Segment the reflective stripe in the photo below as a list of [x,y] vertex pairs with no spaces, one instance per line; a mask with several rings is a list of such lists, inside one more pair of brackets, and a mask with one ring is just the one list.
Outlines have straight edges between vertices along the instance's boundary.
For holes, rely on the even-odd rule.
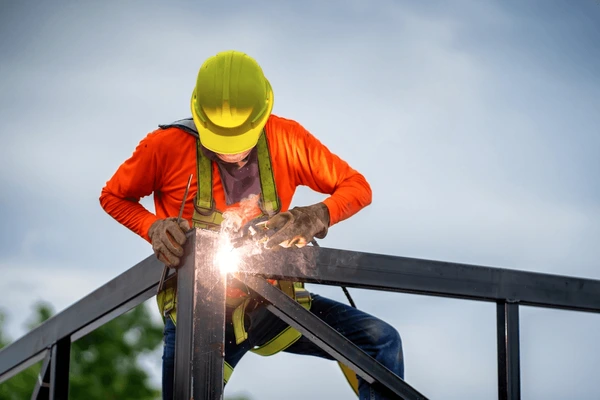
[[[172,127],[176,127],[196,137],[197,167],[197,189],[192,220],[195,228],[219,230],[223,219],[222,213],[216,210],[212,194],[213,184],[213,162],[204,155],[199,137],[193,119],[189,118],[177,121],[169,125],[159,125],[164,129]],[[259,205],[263,214],[257,218],[272,216],[280,211],[280,203],[277,193],[266,134],[263,129],[257,143],[257,154],[261,188],[260,200]],[[274,339],[259,348],[252,350],[258,354],[272,355],[288,347],[302,336],[299,332],[289,326]],[[244,326],[244,319],[245,309],[249,301],[245,299],[231,299],[227,298],[228,306],[232,305],[236,308],[232,316],[237,344],[242,343],[248,336]],[[296,300],[306,308],[310,309],[310,295],[302,283],[286,281],[280,281],[279,286],[288,296]],[[168,314],[175,324],[176,320],[176,288],[172,287],[157,295],[157,300],[163,317]]]
[[224,362],[224,368],[223,372],[224,376],[224,383],[226,384],[230,378],[234,370],[234,369],[231,365],[226,362]]
[[[194,226],[200,228],[208,229],[217,228],[223,220],[222,213],[216,210],[212,193],[213,181],[212,183],[213,166],[212,162],[203,153],[201,144],[199,138],[197,141],[197,169],[198,185],[193,218]],[[259,218],[265,215],[271,216],[280,211],[280,204],[275,185],[272,167],[266,135],[263,131],[259,138],[257,145],[257,156],[261,187],[261,191],[259,205],[263,214]]]
[[[196,137],[197,165],[197,193],[194,201],[193,226],[198,228],[218,231],[223,220],[222,213],[216,210],[212,194],[213,180],[213,162],[204,155],[200,141],[192,119],[183,119],[168,125],[159,126],[164,129],[172,127],[177,127]],[[259,138],[257,145],[258,162],[261,185],[261,194],[259,205],[263,214],[259,217],[275,215],[280,209],[280,204],[276,189],[266,135],[263,131]],[[174,298],[172,307],[169,313],[174,321],[176,320],[176,298]],[[162,316],[167,312],[159,305]],[[235,298],[236,307],[239,303]],[[240,328],[243,330],[243,323]]]
[[280,289],[287,295],[292,298],[294,299],[295,297],[295,293],[294,286],[293,282],[287,281],[280,281],[279,284]]
[[176,274],[175,274],[165,281],[165,288],[161,292],[157,294],[156,299],[158,306],[164,321],[164,319],[168,314],[176,325]]
[[[303,335],[292,327],[289,326],[272,339],[263,345],[250,350],[251,351],[262,356],[270,356],[286,349],[298,340]],[[310,294],[303,286],[303,284],[298,282],[280,281],[279,284],[282,291],[289,295],[289,288],[291,287],[293,291],[293,295],[291,297],[300,303],[305,309],[310,310],[311,304],[311,299]]]
[[[181,129],[197,138],[197,175],[198,187],[196,197],[194,201],[193,226],[202,229],[219,230],[223,219],[222,213],[216,210],[212,193],[212,179],[213,169],[212,162],[203,154],[198,133],[192,118],[187,118],[168,125],[158,125],[164,129],[175,127]],[[280,204],[275,183],[271,160],[266,135],[263,129],[257,144],[258,165],[261,185],[261,191],[259,205],[262,215],[256,218],[276,215],[280,210]],[[302,334],[295,329],[289,326],[272,339],[261,346],[250,350],[255,353],[264,356],[270,356],[284,350],[301,338]],[[244,319],[245,309],[249,302],[249,298],[244,300],[227,298],[227,307],[235,307],[232,317],[237,344],[242,343],[248,336],[244,326]],[[163,318],[168,315],[176,326],[176,273],[172,279],[173,285],[164,289],[161,293],[157,294],[157,302]],[[310,294],[301,282],[279,281],[278,283],[282,291],[302,305],[305,309],[310,310],[311,304]],[[358,381],[354,371],[342,364],[338,363],[352,389],[358,396]],[[224,383],[228,382],[234,370],[228,363],[224,361]]]
[[232,320],[236,342],[238,345],[243,342],[249,337],[245,329],[244,322],[245,310],[248,305],[250,301],[250,298],[246,298],[244,302],[236,308],[232,314]]
[[212,161],[206,157],[203,152],[200,140],[198,138],[197,143],[197,185],[198,187],[196,197],[196,209],[194,214],[198,213],[203,216],[209,216],[214,213],[218,213],[215,209],[212,194],[212,189],[213,185],[212,180]]
[[290,346],[298,340],[303,335],[295,329],[291,327],[287,327],[275,337],[273,339],[261,346],[250,350],[251,351],[262,356],[270,356],[278,353],[284,350]]
[[351,369],[345,365],[339,362],[338,363],[338,364],[342,371],[348,383],[357,396],[358,396],[358,379],[355,372]]
[[249,351],[262,356],[270,356],[278,353],[288,348],[298,340],[301,338],[302,334],[292,327],[288,326],[288,327],[281,331],[279,334],[269,341],[261,346],[254,348]]
[[259,138],[257,145],[257,152],[259,173],[261,182],[261,196],[260,200],[261,211],[268,216],[272,216],[279,212],[281,207],[280,206],[279,199],[276,188],[268,145],[268,141],[266,137],[266,133],[263,131]]

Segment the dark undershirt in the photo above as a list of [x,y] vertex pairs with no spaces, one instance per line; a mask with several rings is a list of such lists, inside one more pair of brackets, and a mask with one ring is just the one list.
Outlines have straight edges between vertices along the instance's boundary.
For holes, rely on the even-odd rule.
[[237,163],[227,163],[223,161],[213,152],[203,147],[202,149],[205,156],[216,163],[219,169],[220,174],[225,194],[227,205],[235,204],[252,195],[260,194],[261,190],[260,184],[257,153],[257,149],[255,146],[246,158],[242,162],[247,161],[241,168]]

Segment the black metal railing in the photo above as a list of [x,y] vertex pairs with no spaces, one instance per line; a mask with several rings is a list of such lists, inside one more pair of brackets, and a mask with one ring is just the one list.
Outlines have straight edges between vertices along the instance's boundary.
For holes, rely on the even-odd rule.
[[[426,399],[423,395],[275,287],[267,283],[265,278],[292,280],[313,283],[457,298],[497,303],[498,399],[520,400],[519,311],[521,305],[600,313],[600,281],[588,279],[444,262],[314,247],[300,249],[261,253],[250,257],[231,277],[242,281],[254,292],[265,299],[269,310],[299,331],[339,361],[350,367],[361,377],[402,399]],[[155,295],[163,265],[151,256],[63,311],[0,351],[0,383],[38,361],[44,360],[37,386],[32,389],[32,398],[68,399],[68,389],[70,346],[72,342]],[[176,341],[175,399],[219,400],[223,392],[223,346],[224,342],[226,278],[216,266],[212,256],[217,240],[215,233],[195,229],[190,233],[182,266],[177,274],[178,290],[178,325]],[[40,390],[41,382],[47,382],[47,390]]]

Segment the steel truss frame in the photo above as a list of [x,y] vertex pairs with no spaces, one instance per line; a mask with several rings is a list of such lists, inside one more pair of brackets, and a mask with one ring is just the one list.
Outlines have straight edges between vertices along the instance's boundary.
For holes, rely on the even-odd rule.
[[[426,399],[423,395],[276,288],[266,282],[265,278],[292,280],[312,283],[456,298],[497,303],[498,399],[520,400],[519,305],[600,313],[600,281],[589,279],[462,264],[316,247],[306,247],[302,249],[267,252],[248,258],[242,268],[231,276],[242,281],[254,292],[266,300],[268,309],[337,359],[350,367],[361,377],[402,399]],[[150,256],[39,326],[0,351],[0,383],[38,361],[44,360],[38,381],[31,398],[60,400],[68,398],[70,344],[81,337],[154,296],[162,271],[162,265],[154,256]],[[216,267],[212,257],[217,238],[215,233],[197,229],[190,232],[182,265],[178,273],[178,309],[175,381],[175,399],[219,400],[223,393],[223,379],[226,276]]]

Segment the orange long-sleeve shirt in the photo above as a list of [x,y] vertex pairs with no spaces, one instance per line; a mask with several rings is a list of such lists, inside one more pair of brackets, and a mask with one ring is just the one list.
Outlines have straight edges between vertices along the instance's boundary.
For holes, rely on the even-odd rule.
[[[194,175],[182,216],[191,222],[194,208],[193,203],[197,187],[196,138],[177,127],[152,131],[139,143],[132,156],[121,165],[102,190],[100,197],[100,204],[106,212],[119,222],[148,241],[148,229],[158,219],[177,216],[190,174]],[[370,186],[364,177],[326,147],[297,122],[271,115],[265,127],[271,156],[275,183],[281,202],[281,211],[287,211],[297,186],[304,185],[318,192],[330,195],[324,201],[329,210],[331,226],[353,215],[371,203],[372,195]],[[227,206],[224,191],[217,166],[213,162],[213,196],[217,210],[222,212],[235,205]],[[139,203],[140,198],[154,194],[155,215]]]

